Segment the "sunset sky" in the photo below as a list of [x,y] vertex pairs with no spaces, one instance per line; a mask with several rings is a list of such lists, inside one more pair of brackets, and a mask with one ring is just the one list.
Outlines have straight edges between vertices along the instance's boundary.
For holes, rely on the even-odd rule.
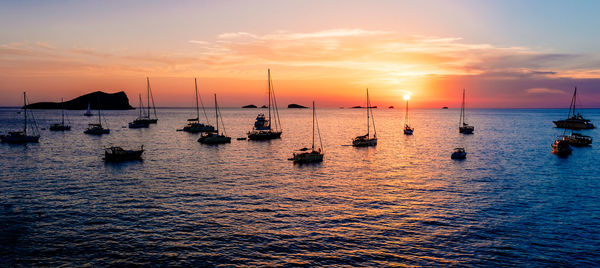
[[568,106],[574,85],[580,89],[580,104],[585,107],[600,107],[600,22],[598,1],[301,1],[1,1],[0,9],[0,106],[20,106],[20,93],[26,89],[32,102],[68,99],[97,90],[108,92],[126,91],[133,106],[138,93],[145,91],[145,77],[149,75],[157,106],[193,106],[194,77],[198,78],[200,92],[205,99],[216,92],[223,106],[262,105],[266,101],[267,67],[271,70],[279,104],[298,103],[308,105],[313,98],[322,105],[332,107],[358,105],[364,103],[364,89],[369,87],[374,106],[400,105],[404,94],[411,94],[412,107],[458,107],[462,88],[466,88],[469,107],[543,108]]

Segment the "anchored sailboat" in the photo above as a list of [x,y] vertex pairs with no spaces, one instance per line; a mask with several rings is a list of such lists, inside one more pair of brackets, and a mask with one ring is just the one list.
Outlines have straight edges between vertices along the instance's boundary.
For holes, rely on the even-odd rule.
[[[313,100],[313,108],[312,141],[312,145],[310,149],[305,147],[305,148],[300,149],[293,153],[293,157],[289,159],[297,163],[303,163],[322,162],[324,155],[322,148],[322,144],[321,140],[320,131],[318,127],[318,123],[316,119],[315,104]],[[315,150],[315,122],[317,122],[317,131],[319,138],[319,146],[318,150]]]
[[583,118],[583,116],[575,111],[577,96],[577,88],[575,87],[573,95],[569,109],[568,118],[564,120],[553,121],[557,128],[576,129],[591,129],[595,128],[591,121],[587,119]]
[[406,106],[405,117],[404,121],[405,121],[404,129],[403,131],[405,135],[412,135],[414,131],[414,128],[412,128],[409,126],[408,107],[408,101],[410,97],[409,95],[405,95],[404,98],[406,101]]
[[93,114],[91,111],[90,103],[88,101],[88,105],[87,110],[84,114],[84,116],[92,116]]
[[[368,89],[366,90],[367,102],[367,134],[365,135],[355,137],[352,142],[352,145],[356,147],[375,146],[377,145],[377,141],[375,124],[373,115],[372,111],[372,107],[370,101]],[[371,121],[372,121],[374,132],[373,136],[371,138],[370,131],[370,127]]]
[[[206,119],[207,124],[200,123],[199,118],[199,106],[198,102],[199,98],[197,87],[197,82],[195,77],[195,87],[196,109],[196,114],[197,114],[196,118],[188,119],[188,123],[185,127],[184,125],[183,131],[190,132],[190,133],[209,132],[215,132],[215,130],[213,126],[208,124],[208,118],[203,103],[202,104],[203,111]],[[201,102],[201,97],[200,100]]]
[[61,123],[56,123],[51,125],[49,128],[50,131],[67,131],[71,130],[71,126],[67,125],[65,125],[65,120],[64,105],[64,101],[61,97],[61,105],[62,118]]
[[465,110],[465,89],[463,89],[463,93],[461,109],[459,124],[459,133],[468,134],[472,134],[474,131],[474,126],[469,125],[465,120],[466,115]]
[[139,94],[139,116],[134,121],[129,123],[128,126],[130,128],[148,128],[150,123],[147,119],[143,117],[143,112],[142,112],[144,109],[141,98],[141,94]]
[[[280,123],[276,100],[273,89],[270,74],[270,69],[268,69],[268,118],[265,118],[265,115],[263,113],[259,113],[257,117],[252,130],[247,133],[249,140],[268,140],[273,139],[280,138],[282,131],[280,127]],[[272,117],[271,109],[276,120],[274,120]],[[273,104],[274,108],[272,108]]]
[[[225,136],[224,124],[218,107],[216,94],[214,95],[215,107],[216,130],[216,134],[211,132],[202,134],[202,135],[198,140],[198,142],[205,144],[217,144],[230,143],[231,141],[231,137],[229,137]],[[221,119],[221,121],[222,131],[219,131],[219,119]]]
[[[18,131],[8,132],[8,135],[0,135],[0,141],[8,143],[20,144],[25,143],[35,143],[39,142],[40,135],[37,129],[37,125],[34,118],[33,123],[32,131],[35,135],[28,135],[27,112],[27,103],[26,92],[23,93],[24,99],[23,113],[24,115],[24,124],[23,131]],[[33,119],[33,113],[32,116]]]
[[[137,120],[136,118],[137,123],[142,123],[153,124],[157,123],[158,118],[157,117],[153,96],[150,85],[148,76],[147,78],[147,111],[140,115],[140,116]],[[152,101],[152,107],[154,115],[153,119],[151,116],[150,106],[151,102],[149,101]]]
[[[97,135],[108,134],[110,133],[110,129],[102,127],[101,113],[101,109],[99,107],[98,109],[98,122],[97,124],[93,123],[88,124],[88,128],[83,132],[86,134]],[[100,104],[100,102],[98,99],[98,103]]]

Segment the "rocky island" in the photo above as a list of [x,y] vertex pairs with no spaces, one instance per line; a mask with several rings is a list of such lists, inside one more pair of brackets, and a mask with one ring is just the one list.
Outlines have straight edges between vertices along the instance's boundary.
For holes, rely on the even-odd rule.
[[297,104],[290,104],[289,103],[288,108],[295,108],[304,109],[308,108],[308,107]]
[[255,105],[252,104],[248,105],[242,106],[242,108],[259,108]]
[[127,110],[134,109],[129,103],[127,95],[122,91],[115,93],[108,93],[97,91],[96,92],[90,93],[62,103],[58,102],[39,102],[26,105],[26,109],[61,109],[63,108],[69,110],[84,110],[88,108],[88,103],[92,109],[113,110]]

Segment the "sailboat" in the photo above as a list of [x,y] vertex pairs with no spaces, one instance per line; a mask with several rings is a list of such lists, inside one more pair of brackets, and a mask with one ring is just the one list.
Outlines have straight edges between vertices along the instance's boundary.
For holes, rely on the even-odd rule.
[[[149,81],[149,79],[147,76],[147,112],[142,115],[137,119],[137,123],[142,123],[153,124],[157,123],[158,118],[157,117],[154,101]],[[151,104],[150,100],[152,100],[152,106],[154,114],[154,118],[151,117],[150,108],[150,104]]]
[[404,129],[403,131],[405,135],[412,135],[414,131],[414,128],[412,128],[409,126],[408,113],[408,101],[410,97],[411,96],[407,95],[403,98],[406,100],[406,106],[405,117],[404,121],[405,121]]
[[571,102],[569,109],[568,118],[564,120],[553,121],[557,128],[576,129],[592,129],[596,127],[592,124],[590,120],[584,118],[580,113],[576,113],[575,109],[577,97],[577,88],[575,87]]
[[[280,128],[280,124],[276,100],[273,89],[270,74],[270,69],[268,69],[268,117],[267,119],[263,113],[259,113],[256,118],[253,129],[247,133],[248,139],[251,140],[267,140],[279,138],[281,137],[282,131]],[[272,114],[271,110],[273,110],[273,116],[276,118],[272,118]]]
[[[98,112],[98,122],[97,124],[93,123],[88,124],[88,128],[83,132],[86,134],[96,135],[109,134],[111,129],[105,128],[102,126],[101,114],[101,110],[99,107]],[[100,103],[100,101],[97,102]]]
[[474,126],[469,125],[465,120],[466,115],[465,110],[465,89],[463,89],[463,92],[461,110],[459,124],[459,133],[468,134],[472,134],[474,131]]
[[188,123],[187,125],[183,127],[183,131],[190,132],[190,133],[209,132],[215,132],[215,128],[211,125],[208,124],[208,119],[203,103],[202,106],[207,123],[207,124],[200,123],[199,118],[199,108],[198,99],[199,99],[197,87],[197,82],[195,77],[195,86],[196,106],[196,110],[197,114],[196,118],[188,119]]
[[201,137],[197,141],[204,144],[217,144],[230,143],[231,141],[231,137],[229,137],[225,136],[224,125],[223,123],[222,125],[222,131],[219,131],[219,120],[220,118],[222,123],[222,116],[220,115],[220,111],[218,107],[216,94],[214,95],[215,107],[216,130],[216,133],[208,132],[210,133],[203,133]]
[[88,105],[87,110],[84,114],[84,116],[92,116],[93,114],[91,111],[90,103],[88,101]]
[[143,107],[142,101],[141,98],[141,94],[139,94],[139,106],[140,104],[139,111],[139,117],[137,118],[132,122],[128,123],[128,127],[131,128],[148,128],[150,123],[150,122],[145,119],[147,118],[144,118],[142,112],[144,108]]
[[64,105],[64,101],[61,97],[61,103],[62,107],[61,108],[62,114],[62,118],[61,123],[56,123],[51,125],[49,128],[50,131],[67,131],[71,130],[71,126],[67,125],[65,125],[65,120]]
[[[367,92],[366,97],[367,95],[367,133],[366,135],[358,136],[353,139],[352,144],[353,146],[357,147],[376,146],[377,144],[376,129],[369,96],[368,89],[365,91]],[[374,132],[374,134],[371,138],[370,133],[370,125],[372,119],[372,121]]]
[[24,99],[23,113],[24,115],[24,124],[23,131],[16,131],[8,132],[8,135],[0,135],[0,141],[8,143],[18,144],[27,143],[35,143],[39,142],[40,136],[34,119],[34,122],[33,120],[35,128],[32,128],[34,135],[28,135],[27,130],[27,103],[26,92],[23,93]]
[[324,155],[322,148],[322,145],[320,133],[317,122],[317,132],[319,136],[319,141],[320,147],[315,151],[315,123],[316,121],[315,104],[313,100],[313,114],[312,135],[312,145],[310,149],[306,147],[298,150],[298,151],[293,153],[293,157],[290,159],[296,163],[305,163],[322,162]]

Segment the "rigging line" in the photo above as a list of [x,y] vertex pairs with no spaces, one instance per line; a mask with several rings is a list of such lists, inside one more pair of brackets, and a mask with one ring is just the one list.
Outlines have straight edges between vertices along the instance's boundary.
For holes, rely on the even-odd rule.
[[227,136],[226,130],[220,108],[217,108],[218,117],[220,118],[221,123],[223,130],[223,135]]
[[202,107],[203,113],[204,113],[207,124],[210,124],[205,108],[203,104],[202,97],[201,99],[200,93],[198,96]]
[[278,107],[277,102],[275,96],[273,84],[272,79],[271,82],[271,89],[273,101],[275,106],[275,110],[277,119],[277,125],[279,129],[277,130],[281,131],[280,116],[279,118]]
[[319,141],[321,150],[323,152],[324,150],[321,137],[320,132],[320,130],[318,122],[318,118],[315,110],[315,120],[317,128],[317,132],[319,137]]
[[[155,117],[156,119],[157,117],[157,115],[155,106],[155,102],[154,102],[152,90],[150,86],[149,85],[149,90],[151,101],[152,99],[152,104]],[[147,116],[150,117],[150,115]]]
[[[33,134],[39,135],[39,128],[37,124],[37,120],[36,122],[34,115],[32,111],[29,111],[30,114],[33,120],[33,121],[35,128],[35,133]],[[29,100],[27,96],[26,99],[26,106],[27,104],[28,102],[29,104]],[[30,108],[29,110],[31,110]]]

